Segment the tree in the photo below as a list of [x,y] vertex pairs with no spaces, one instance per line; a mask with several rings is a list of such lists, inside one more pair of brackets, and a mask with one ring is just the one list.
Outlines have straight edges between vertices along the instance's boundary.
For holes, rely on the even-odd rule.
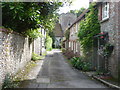
[[84,7],[79,10],[70,10],[70,13],[72,13],[78,16],[76,17],[78,17],[82,14],[85,9]]
[[51,51],[52,49],[52,42],[53,42],[51,37],[47,35],[45,42],[46,50]]
[[34,2],[35,3],[31,2],[3,2],[2,5],[2,23],[4,27],[9,28],[10,28],[15,31],[20,33],[24,33],[28,30],[32,30],[36,29],[41,26],[46,29],[51,30],[49,29],[53,28],[53,24],[56,18],[55,10],[56,11],[61,5],[62,7],[62,2]]

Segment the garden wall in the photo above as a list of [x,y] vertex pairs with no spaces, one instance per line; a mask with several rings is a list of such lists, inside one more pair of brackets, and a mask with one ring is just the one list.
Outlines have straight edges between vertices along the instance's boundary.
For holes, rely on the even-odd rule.
[[34,53],[38,54],[39,56],[42,52],[42,38],[38,37],[40,38],[35,39],[33,42],[33,49],[32,49]]
[[31,60],[32,48],[32,44],[30,44],[28,38],[26,37],[24,37],[16,33],[12,33],[2,32],[0,30],[0,85],[1,85],[5,77],[5,75],[9,73],[10,75],[14,75],[18,70],[24,67],[27,62]]

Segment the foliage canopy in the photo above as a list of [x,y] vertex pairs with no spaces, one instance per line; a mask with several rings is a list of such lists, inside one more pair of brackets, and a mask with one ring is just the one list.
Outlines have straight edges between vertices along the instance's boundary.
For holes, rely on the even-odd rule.
[[82,14],[85,9],[86,8],[82,8],[79,10],[70,10],[70,13],[74,13],[73,14],[77,15],[78,18],[81,14]]
[[4,27],[9,28],[10,28],[15,31],[20,33],[24,33],[28,30],[33,30],[38,28],[41,27],[48,30],[52,30],[52,29],[57,18],[55,10],[56,11],[61,5],[62,7],[62,2],[3,2],[2,5],[2,23]]

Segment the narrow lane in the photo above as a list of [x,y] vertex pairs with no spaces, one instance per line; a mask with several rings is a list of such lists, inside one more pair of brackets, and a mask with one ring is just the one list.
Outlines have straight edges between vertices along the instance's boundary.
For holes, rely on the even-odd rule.
[[44,63],[41,70],[38,75],[36,79],[36,80],[33,81],[35,82],[30,83],[28,87],[29,88],[107,88],[106,86],[99,82],[93,79],[78,71],[73,69],[67,62],[60,51],[60,50],[55,49],[57,50],[51,50],[53,51],[49,52],[45,59]]

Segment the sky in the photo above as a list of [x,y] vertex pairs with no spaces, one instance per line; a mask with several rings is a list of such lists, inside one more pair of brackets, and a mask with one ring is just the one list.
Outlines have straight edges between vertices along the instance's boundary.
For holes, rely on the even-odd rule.
[[72,4],[69,6],[67,6],[61,7],[59,12],[60,14],[63,13],[67,13],[68,11],[77,9],[78,10],[83,7],[86,8],[88,8],[89,4],[89,0],[73,0]]

